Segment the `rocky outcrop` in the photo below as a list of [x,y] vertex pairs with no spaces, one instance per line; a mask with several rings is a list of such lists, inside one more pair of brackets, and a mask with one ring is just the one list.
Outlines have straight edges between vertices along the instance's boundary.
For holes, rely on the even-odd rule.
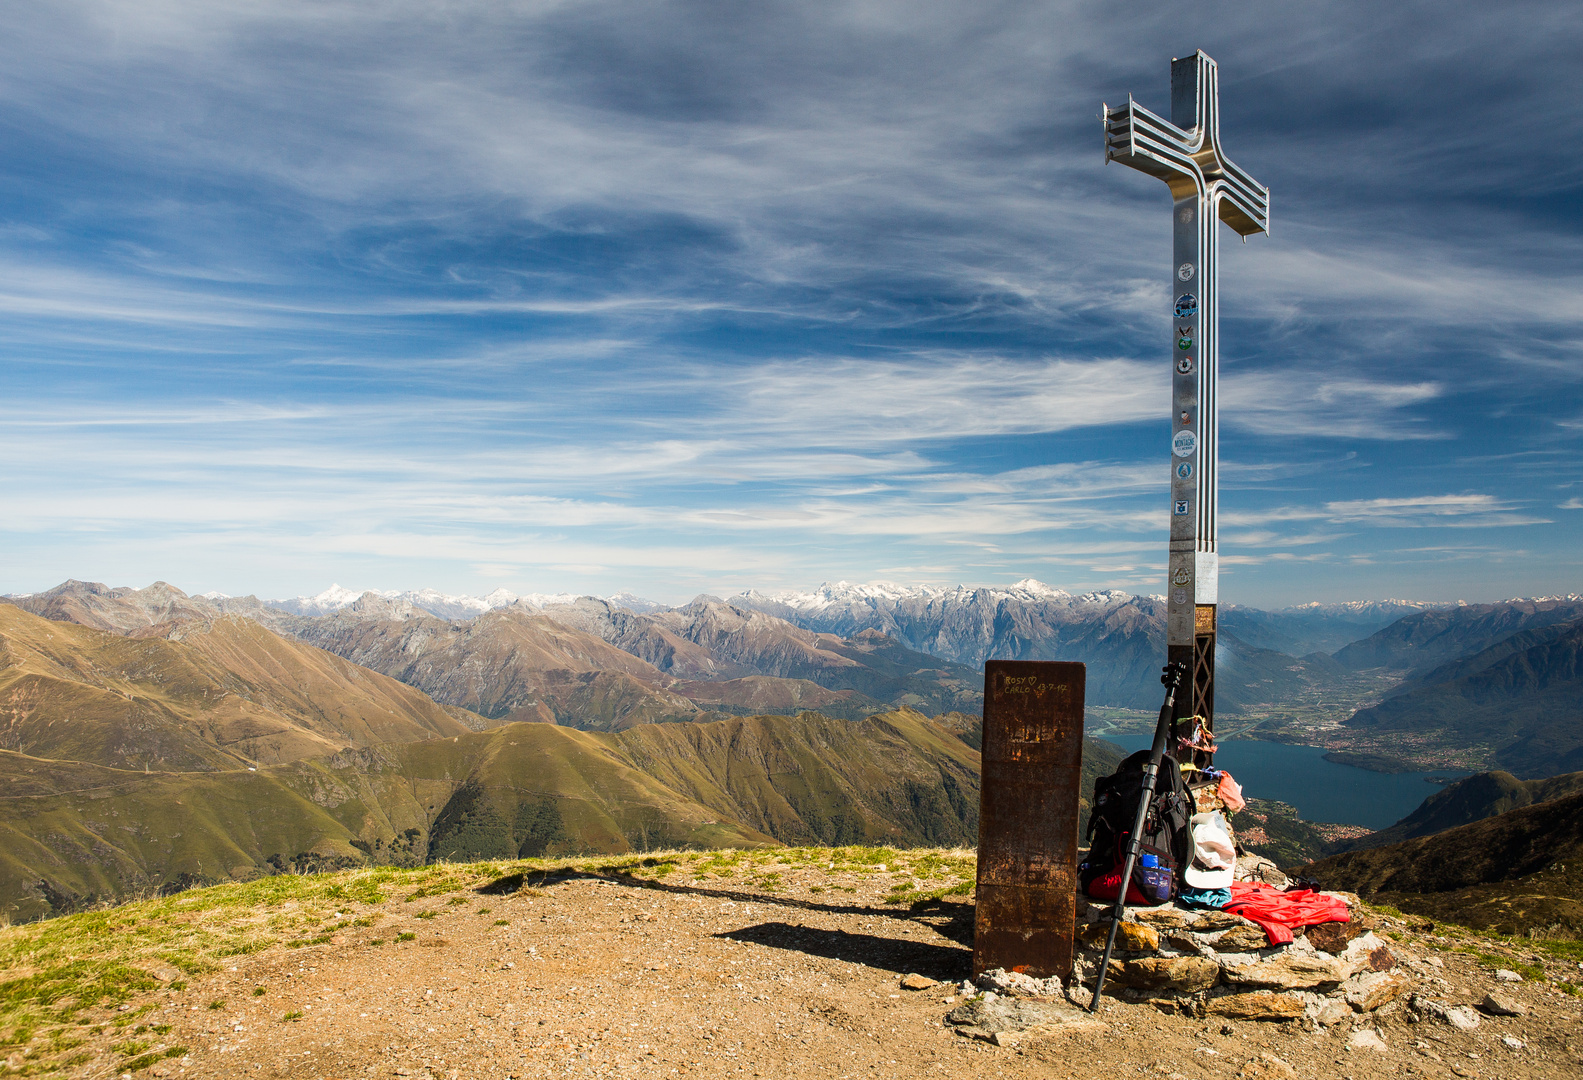
[[[1174,906],[1129,909],[1119,928],[1106,990],[1128,1000],[1146,1000],[1165,1010],[1234,1020],[1291,1021],[1327,1026],[1393,1006],[1414,990],[1414,979],[1398,963],[1388,944],[1369,930],[1370,920],[1356,909],[1356,898],[1342,896],[1354,910],[1352,920],[1307,928],[1286,945],[1271,946],[1263,928],[1231,912],[1190,910]],[[1074,970],[1074,1000],[1093,984],[1108,932],[1109,904],[1094,904],[1079,896],[1078,952]]]

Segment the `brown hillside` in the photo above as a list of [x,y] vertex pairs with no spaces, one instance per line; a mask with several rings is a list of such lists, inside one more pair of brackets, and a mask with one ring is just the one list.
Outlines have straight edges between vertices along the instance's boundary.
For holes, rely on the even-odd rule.
[[176,771],[224,769],[332,753],[341,748],[465,733],[469,727],[417,691],[301,643],[283,639],[251,621],[227,617],[208,623],[186,623],[171,630],[172,638],[123,636],[67,622],[52,622],[7,604],[0,609],[0,746],[34,756],[92,762],[118,768]]
[[[595,636],[565,626],[545,616],[516,606],[490,611],[468,622],[453,622],[418,614],[404,619],[370,619],[357,612],[290,620],[289,630],[300,639],[420,689],[436,700],[498,719],[551,721],[584,728],[614,729],[634,712],[645,720],[691,718],[699,710],[689,700],[661,689],[668,680],[652,665]],[[591,677],[597,672],[608,676],[601,681]]]

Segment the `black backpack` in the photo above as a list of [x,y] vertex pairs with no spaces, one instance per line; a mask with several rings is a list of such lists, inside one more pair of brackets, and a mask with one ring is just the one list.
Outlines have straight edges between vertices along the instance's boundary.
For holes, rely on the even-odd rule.
[[[1088,826],[1089,855],[1080,872],[1080,882],[1086,892],[1095,879],[1120,872],[1142,791],[1144,770],[1151,753],[1145,749],[1125,758],[1113,775],[1096,778]],[[1181,874],[1191,857],[1191,834],[1188,828],[1192,805],[1177,762],[1169,754],[1162,756],[1152,800],[1144,824],[1140,853],[1154,854],[1161,867],[1170,869],[1174,883],[1173,893],[1181,888]],[[1133,868],[1132,883],[1140,892],[1147,892],[1141,859]]]

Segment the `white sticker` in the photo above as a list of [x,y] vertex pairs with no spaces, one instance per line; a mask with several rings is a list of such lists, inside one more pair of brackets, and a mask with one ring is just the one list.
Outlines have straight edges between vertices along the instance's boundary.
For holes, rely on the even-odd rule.
[[1183,225],[1191,223],[1193,219],[1193,208],[1190,206],[1186,206],[1179,211],[1178,218]]
[[1197,445],[1196,435],[1190,430],[1181,430],[1172,439],[1172,450],[1175,456],[1186,458],[1191,456],[1195,453]]
[[1192,263],[1183,263],[1178,267],[1177,274],[1179,280],[1185,282],[1191,280],[1194,275],[1194,268]]

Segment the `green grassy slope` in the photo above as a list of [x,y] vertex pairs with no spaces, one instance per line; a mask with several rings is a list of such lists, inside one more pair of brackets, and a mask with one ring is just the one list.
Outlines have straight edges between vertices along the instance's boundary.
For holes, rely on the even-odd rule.
[[17,921],[146,890],[247,878],[280,870],[669,848],[746,847],[830,836],[863,843],[972,843],[976,836],[979,755],[950,733],[915,713],[903,711],[852,723],[820,716],[734,718],[706,724],[647,725],[610,735],[529,722],[412,743],[360,749],[248,771],[147,773],[0,753],[0,912]]

